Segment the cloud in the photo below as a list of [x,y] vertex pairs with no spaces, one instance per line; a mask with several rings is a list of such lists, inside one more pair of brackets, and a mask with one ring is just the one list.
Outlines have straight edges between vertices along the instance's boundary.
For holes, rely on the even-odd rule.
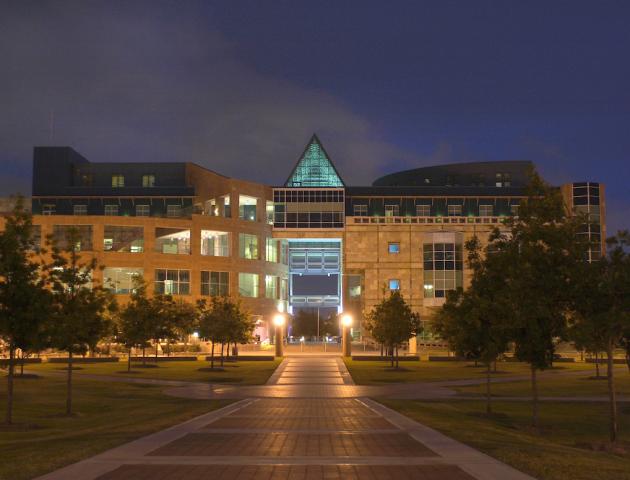
[[[274,184],[282,183],[313,132],[317,132],[341,172],[351,184],[368,184],[389,165],[425,163],[422,159],[383,140],[372,125],[337,98],[318,90],[305,88],[259,72],[239,60],[237,47],[212,26],[211,20],[194,4],[160,3],[159,8],[143,8],[138,2],[26,2],[17,4],[0,21],[0,62],[7,72],[0,77],[0,147],[4,165],[12,164],[17,188],[23,188],[30,173],[32,146],[46,144],[71,145],[92,161],[192,161],[227,175]],[[54,118],[54,136],[51,142],[51,111]],[[4,181],[2,195],[12,193]]]

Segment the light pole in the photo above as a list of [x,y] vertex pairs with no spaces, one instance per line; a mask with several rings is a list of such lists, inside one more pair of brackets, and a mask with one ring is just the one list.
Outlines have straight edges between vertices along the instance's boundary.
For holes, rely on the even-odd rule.
[[343,314],[341,318],[342,330],[342,355],[345,357],[351,357],[351,346],[350,329],[353,320],[351,314]]
[[273,321],[275,328],[275,357],[283,357],[283,327],[285,323],[285,315],[279,313],[274,316]]

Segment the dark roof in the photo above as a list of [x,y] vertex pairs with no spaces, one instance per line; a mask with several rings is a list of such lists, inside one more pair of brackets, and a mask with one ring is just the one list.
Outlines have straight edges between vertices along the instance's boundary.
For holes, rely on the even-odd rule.
[[526,196],[525,187],[465,186],[366,186],[362,187],[346,187],[346,197],[374,196],[390,197],[421,196],[443,197],[452,196],[479,197],[485,196],[492,197],[511,197]]
[[496,161],[494,162],[477,162],[450,164],[424,167],[392,173],[379,178],[373,182],[373,186],[427,186],[454,187],[458,186],[477,187],[494,186],[497,179],[496,174],[510,174],[510,186],[521,187],[528,183],[528,174],[535,167],[531,161]]

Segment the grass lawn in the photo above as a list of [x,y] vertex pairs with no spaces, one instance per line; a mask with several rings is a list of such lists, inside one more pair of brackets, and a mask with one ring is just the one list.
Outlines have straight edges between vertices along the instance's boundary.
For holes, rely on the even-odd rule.
[[[74,392],[75,416],[69,417],[61,415],[65,409],[65,378],[47,377],[25,379],[17,378],[15,385],[15,426],[0,426],[0,480],[19,480],[32,478],[137,438],[173,425],[228,404],[228,400],[190,400],[163,395],[159,386],[116,383],[82,380],[77,375]],[[0,376],[0,406],[3,417],[6,401],[6,377]]]
[[[539,395],[544,396],[576,396],[607,395],[607,382],[605,378],[597,380],[590,377],[539,377]],[[531,383],[527,381],[492,384],[492,394],[498,396],[531,396]],[[630,375],[626,366],[620,366],[615,369],[615,379],[616,391],[621,394],[630,395]],[[485,385],[483,386],[474,386],[458,387],[457,391],[467,394],[485,394]],[[605,375],[606,370],[602,369],[601,373]]]
[[[199,369],[209,368],[210,363],[205,361],[192,361],[158,362],[157,367],[149,368],[142,368],[140,363],[132,363],[132,374],[126,373],[127,367],[127,362],[83,364],[74,364],[82,369],[74,371],[78,377],[82,374],[112,375],[127,378],[142,378],[219,383],[231,383],[251,385],[264,384],[280,363],[280,358],[272,361],[250,361],[226,362],[223,371],[200,371]],[[42,370],[60,372],[65,368],[65,364],[47,363],[33,364],[24,367],[29,371],[37,373]],[[147,365],[155,365],[155,363],[148,361]],[[216,361],[215,368],[220,364]]]
[[[350,359],[344,359],[346,365],[356,384],[365,385],[392,383],[430,382],[453,380],[485,378],[485,367],[474,367],[473,362],[458,362],[454,361],[436,362],[416,361],[400,362],[401,370],[389,370],[389,362],[379,361],[354,361]],[[499,373],[492,376],[500,377],[508,375],[529,375],[529,366],[516,362],[499,362],[498,369]],[[565,363],[557,365],[550,373],[564,372],[578,370],[588,370],[591,366],[581,363]]]
[[528,403],[516,402],[494,402],[495,415],[491,417],[484,416],[485,404],[480,401],[431,402],[408,400],[378,400],[382,403],[422,423],[511,465],[541,480],[630,480],[630,405],[620,407],[620,427],[621,439],[625,444],[625,454],[615,454],[595,450],[607,440],[608,431],[606,404],[582,404],[555,402],[545,402],[540,409],[542,430],[540,434],[533,432],[529,427],[531,408]]

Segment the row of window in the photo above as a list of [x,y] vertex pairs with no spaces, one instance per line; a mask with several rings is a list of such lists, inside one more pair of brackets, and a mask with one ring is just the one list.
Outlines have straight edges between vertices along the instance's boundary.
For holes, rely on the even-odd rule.
[[[166,216],[173,218],[181,217],[183,213],[183,207],[180,205],[166,204]],[[107,204],[103,206],[103,215],[108,216],[118,216],[123,213],[118,204]],[[147,204],[136,204],[135,207],[135,217],[149,217],[151,214],[151,206]],[[83,216],[88,215],[88,204],[74,204],[72,214],[76,216]],[[42,215],[56,215],[56,204],[43,204],[41,210]]]
[[[401,215],[400,205],[394,204],[386,205],[384,207],[384,212],[386,217],[396,217]],[[495,215],[495,210],[494,205],[478,205],[478,216],[483,217],[490,217]],[[427,217],[432,216],[431,212],[432,208],[431,205],[415,205],[415,215],[419,217]],[[353,216],[369,216],[369,206],[366,204],[355,204],[353,207]],[[463,216],[463,205],[447,205],[447,216]],[[518,205],[510,205],[510,213],[515,216],[518,214]]]
[[[191,295],[191,285],[190,270],[176,269],[156,269],[154,277],[154,292],[158,294],[179,295]],[[133,292],[135,284],[134,278],[143,276],[143,268],[122,268],[108,267],[103,270],[103,282],[104,286],[117,294],[129,294]],[[200,271],[200,296],[216,296],[229,295],[230,272],[221,271]],[[288,289],[287,279],[281,279],[277,276],[265,275],[264,298],[286,300]],[[238,272],[238,292],[241,296],[255,298],[259,297],[259,279],[260,275],[251,273]]]
[[[111,176],[111,186],[114,188],[121,188],[125,186],[125,176],[121,174],[115,174]],[[142,187],[155,187],[155,174],[143,174],[142,177]],[[85,179],[90,177],[84,177],[84,182],[85,184]],[[88,184],[91,184],[91,180],[89,180]]]
[[[108,252],[131,253],[144,253],[144,227],[138,226],[124,226],[104,225],[103,250]],[[155,232],[154,251],[166,254],[191,254],[190,244],[191,230],[178,228],[156,227]],[[68,237],[71,229],[75,229],[78,234],[73,248],[77,251],[93,251],[93,227],[89,225],[53,225],[53,237],[59,247],[63,249],[69,248]],[[201,244],[200,251],[201,255],[227,257],[231,255],[230,248],[230,232],[206,230],[200,230]],[[265,237],[264,259],[269,262],[288,264],[288,245],[286,241]],[[244,259],[259,260],[261,253],[259,246],[259,237],[253,234],[239,233],[239,257]],[[38,240],[41,242],[41,232]]]

